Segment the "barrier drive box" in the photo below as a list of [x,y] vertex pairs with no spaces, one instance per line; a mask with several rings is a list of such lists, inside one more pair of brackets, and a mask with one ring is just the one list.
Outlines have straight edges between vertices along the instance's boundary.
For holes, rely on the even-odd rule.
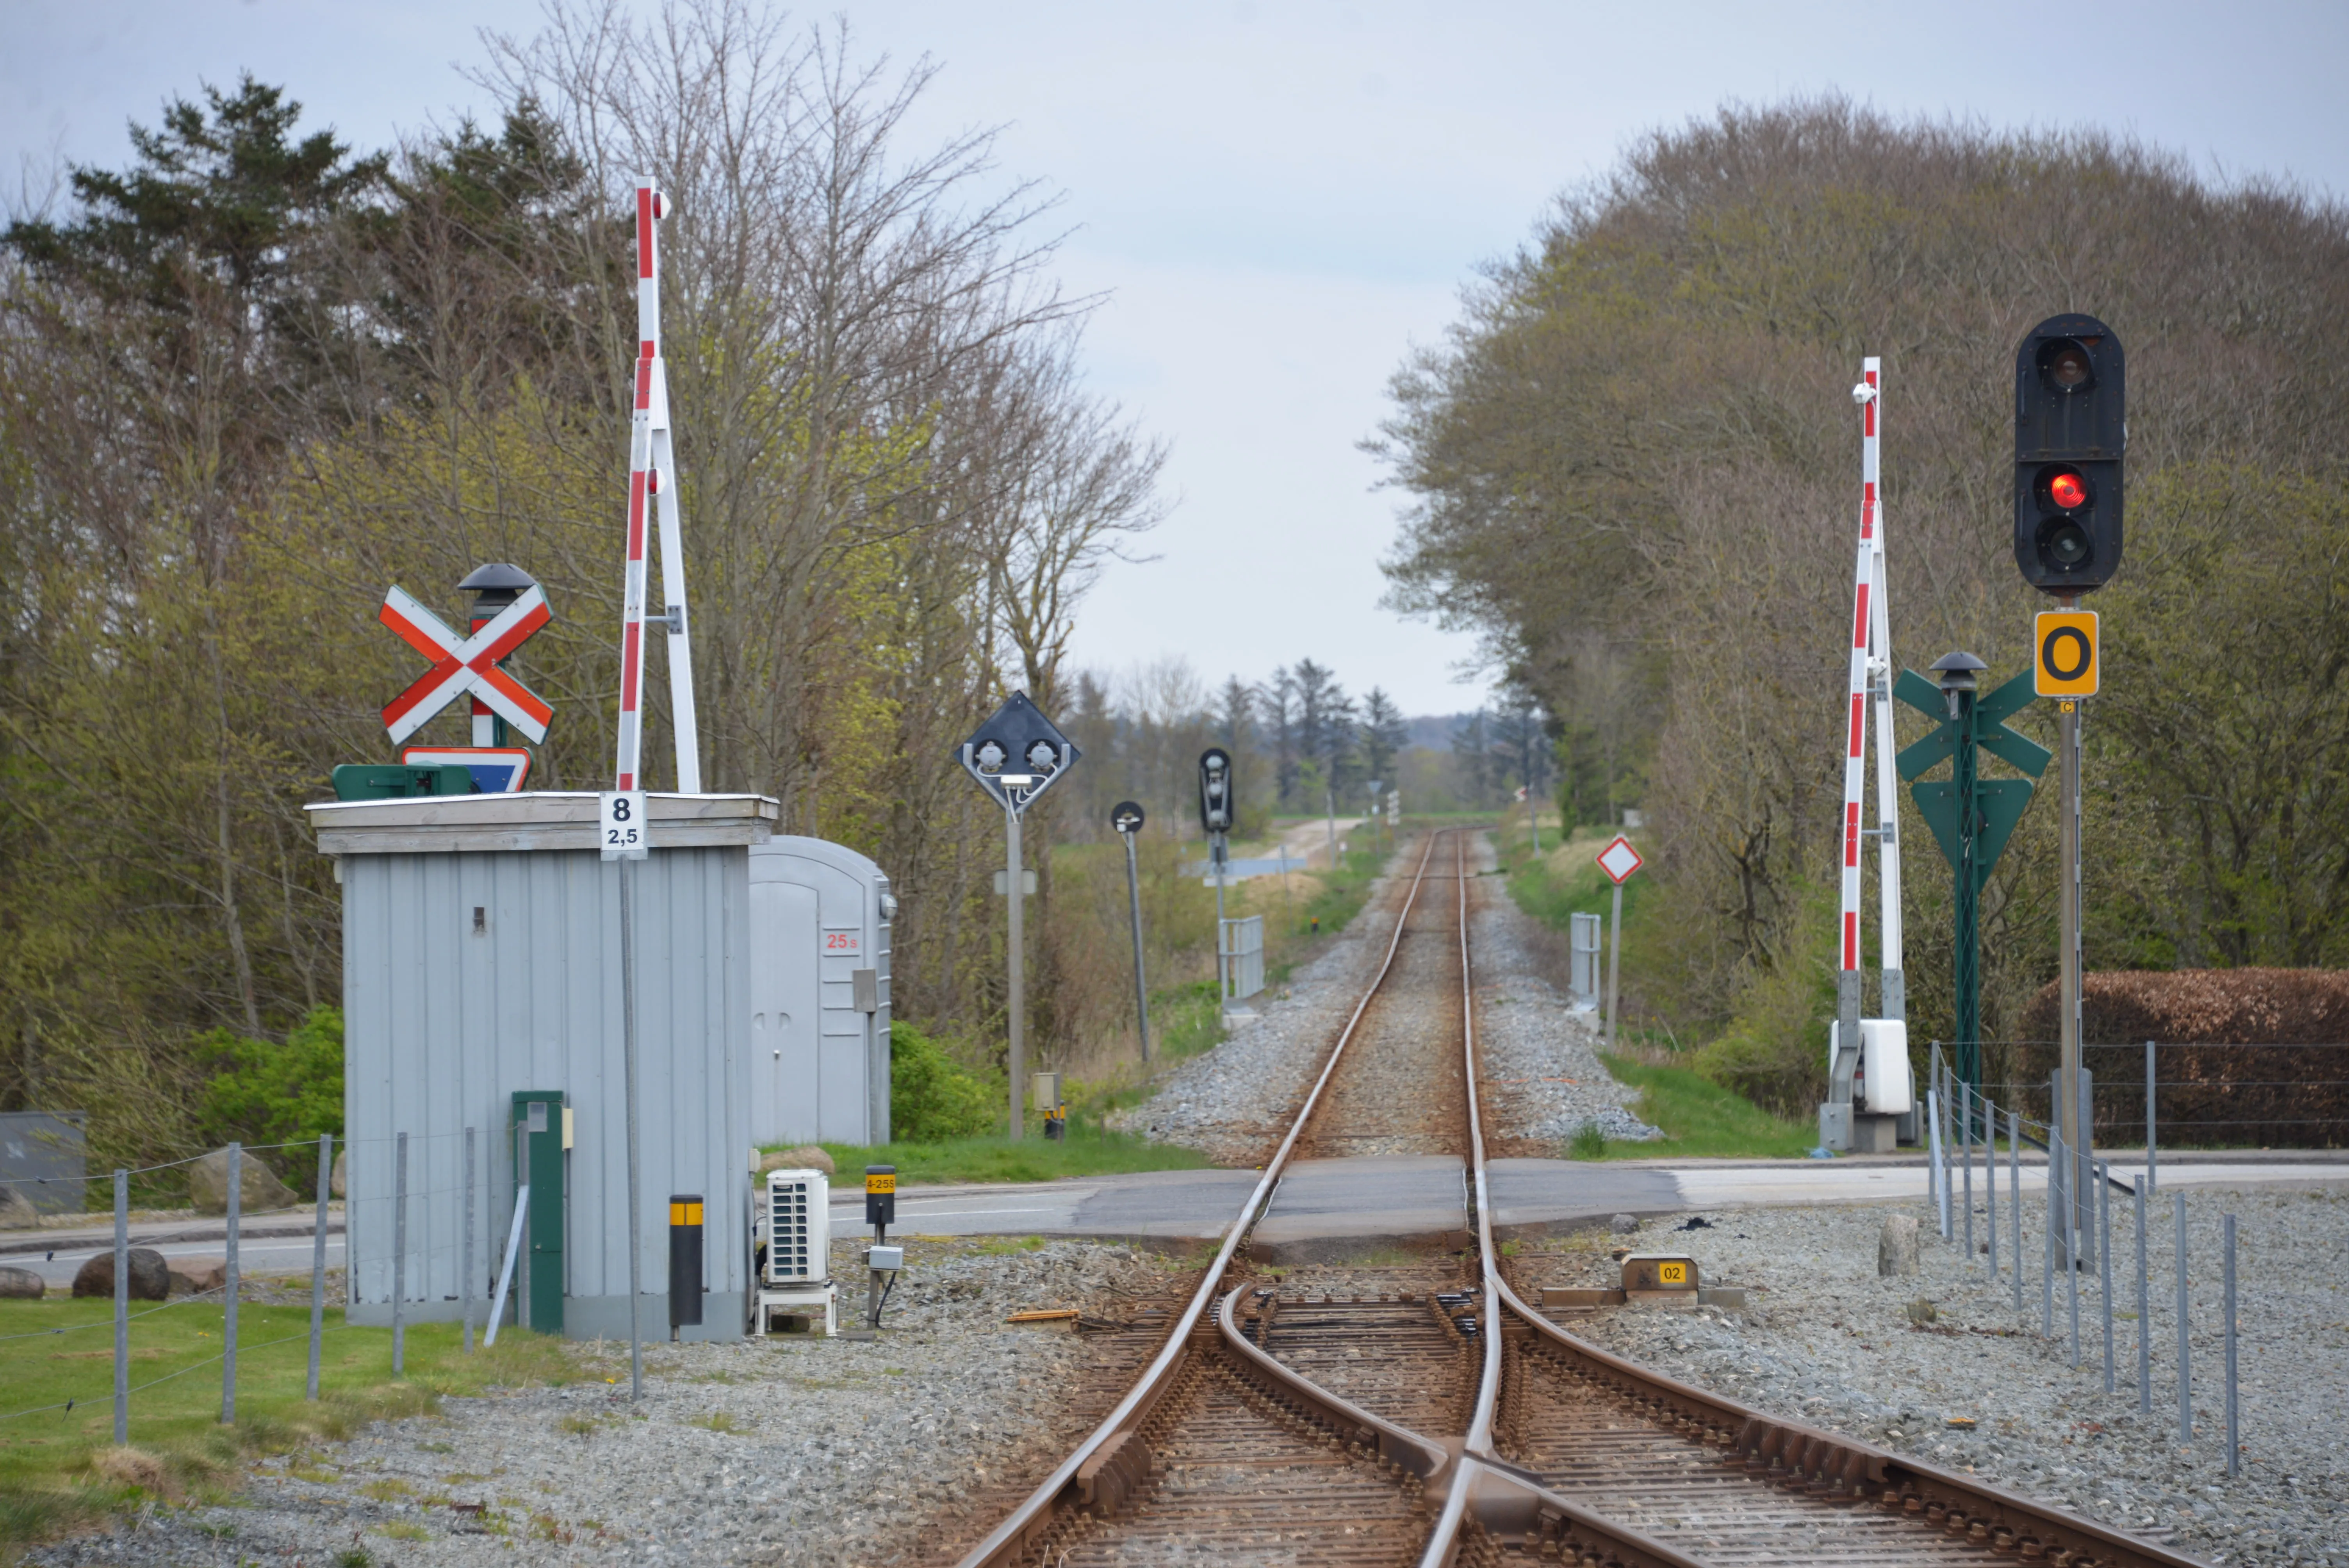
[[[465,1129],[477,1128],[471,1293],[483,1317],[513,1214],[517,1171],[533,1183],[523,1257],[561,1274],[560,1291],[518,1269],[509,1320],[580,1338],[627,1335],[626,1127],[616,863],[596,851],[596,794],[543,792],[324,803],[308,807],[321,851],[336,857],[343,895],[350,1319],[378,1326],[391,1320],[395,1137],[408,1133],[406,1315],[410,1322],[459,1316],[465,1202]],[[663,1270],[670,1191],[706,1193],[703,1324],[681,1330],[687,1338],[740,1336],[750,1308],[750,851],[770,838],[779,808],[763,796],[649,796],[651,855],[636,864],[635,913],[639,1073],[641,1324],[657,1339],[669,1322]],[[521,1124],[531,1103],[544,1106],[543,1131]]]
[[778,836],[750,848],[751,1141],[759,1144],[884,1143],[890,1140],[890,923],[895,909],[887,879],[874,861],[844,846],[812,838]]

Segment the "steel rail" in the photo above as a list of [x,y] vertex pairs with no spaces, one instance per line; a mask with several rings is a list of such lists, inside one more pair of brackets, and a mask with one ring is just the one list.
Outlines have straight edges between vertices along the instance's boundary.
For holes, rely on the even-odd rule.
[[1191,1341],[1208,1304],[1215,1300],[1235,1254],[1268,1205],[1289,1158],[1367,1009],[1390,974],[1439,836],[1432,834],[1420,860],[1381,967],[1342,1030],[1303,1106],[1225,1237],[1215,1258],[1187,1305],[1171,1326],[1166,1343],[1132,1390],[1044,1481],[960,1561],[960,1568],[1009,1568],[1051,1522],[1053,1510],[1066,1493],[1074,1492],[1079,1501],[1113,1503],[1115,1495],[1130,1489],[1146,1470],[1146,1456],[1127,1455],[1128,1439],[1150,1416],[1188,1357]]
[[1576,1336],[1543,1315],[1502,1280],[1497,1302],[1560,1359],[1644,1408],[1646,1421],[1723,1449],[1726,1463],[1742,1462],[1749,1472],[1837,1505],[1868,1505],[1924,1518],[1937,1526],[1980,1532],[1976,1539],[1994,1541],[2004,1532],[2019,1550],[2028,1541],[2049,1561],[2135,1565],[2138,1568],[2207,1568],[2201,1561],[1980,1480],[1802,1422],[1775,1417],[1638,1364]]
[[[1572,1335],[1526,1303],[1502,1275],[1494,1242],[1478,1082],[1464,857],[1459,880],[1463,1025],[1475,1226],[1485,1296],[1485,1368],[1458,1473],[1448,1489],[1444,1511],[1422,1557],[1421,1568],[1445,1568],[1456,1556],[1466,1521],[1474,1515],[1489,1531],[1506,1531],[1526,1512],[1521,1492],[1539,1490],[1538,1480],[1500,1458],[1492,1445],[1505,1339],[1503,1312],[1526,1326],[1540,1342],[1597,1371],[1599,1378],[1658,1410],[1663,1424],[1700,1432],[1726,1449],[1728,1459],[1774,1481],[1846,1504],[1870,1501],[1885,1511],[1921,1516],[1942,1528],[1965,1531],[1975,1540],[2033,1543],[2055,1562],[2129,1563],[2135,1568],[2199,1568],[2196,1561],[1967,1476],[1798,1422],[1781,1420],[1617,1357]],[[1618,1523],[1594,1520],[1625,1542],[1619,1555],[1678,1559],[1681,1554]]]
[[[1538,1475],[1502,1457],[1493,1444],[1506,1345],[1512,1342],[1631,1402],[1640,1420],[1714,1449],[1764,1483],[1837,1506],[1874,1506],[1989,1547],[2085,1568],[2206,1568],[2199,1561],[1966,1476],[1796,1421],[1783,1420],[1648,1368],[1573,1336],[1527,1303],[1503,1275],[1495,1242],[1478,1081],[1465,851],[1454,837],[1470,1195],[1478,1257],[1480,1370],[1467,1432],[1462,1439],[1432,1438],[1366,1410],[1289,1367],[1252,1342],[1236,1318],[1240,1293],[1221,1291],[1231,1263],[1265,1211],[1363,1017],[1390,975],[1441,833],[1423,851],[1379,971],[1350,1017],[1308,1098],[1155,1360],[1138,1384],[1060,1468],[963,1561],[963,1568],[1011,1564],[1049,1526],[1063,1501],[1114,1512],[1148,1484],[1150,1453],[1135,1437],[1196,1352],[1220,1342],[1231,1368],[1269,1399],[1392,1469],[1416,1477],[1439,1511],[1419,1558],[1420,1568],[1453,1568],[1475,1526],[1488,1539],[1637,1568],[1707,1568],[1704,1561],[1547,1488]],[[1211,1327],[1202,1321],[1221,1293]]]

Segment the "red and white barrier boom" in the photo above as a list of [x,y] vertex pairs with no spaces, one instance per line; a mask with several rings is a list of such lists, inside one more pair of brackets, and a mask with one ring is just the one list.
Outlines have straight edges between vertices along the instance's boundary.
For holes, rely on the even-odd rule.
[[[616,767],[617,790],[641,789],[645,639],[649,624],[667,632],[678,792],[699,794],[697,722],[686,605],[687,600],[668,398],[659,342],[659,278],[656,223],[667,214],[667,201],[647,176],[636,188],[639,329],[635,375],[621,659],[621,686]],[[646,610],[647,514],[657,513],[664,612],[648,616]]]
[[[1879,358],[1868,357],[1852,396],[1862,414],[1862,485],[1847,678],[1847,730],[1842,807],[1837,1019],[1831,1052],[1829,1098],[1821,1111],[1821,1144],[1836,1150],[1853,1147],[1856,1093],[1878,1113],[1902,1114],[1911,1109],[1905,1047],[1905,1005],[1891,686],[1884,515],[1880,482],[1881,369]],[[1879,859],[1881,1018],[1863,1021],[1860,925],[1862,844],[1874,840]],[[1873,823],[1865,820],[1866,764],[1872,708],[1875,745],[1877,812]]]

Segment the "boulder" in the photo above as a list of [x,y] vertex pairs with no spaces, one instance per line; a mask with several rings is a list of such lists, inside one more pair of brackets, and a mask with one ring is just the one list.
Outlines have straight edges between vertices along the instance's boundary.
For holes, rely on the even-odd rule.
[[[229,1150],[223,1147],[196,1158],[189,1166],[190,1189],[194,1208],[201,1213],[219,1215],[227,1212]],[[241,1212],[246,1214],[292,1206],[298,1202],[297,1195],[258,1159],[248,1153],[241,1161]]]
[[1919,1221],[1912,1215],[1895,1214],[1886,1218],[1880,1230],[1878,1264],[1879,1277],[1915,1275],[1919,1270]]
[[[130,1248],[129,1253],[130,1299],[160,1302],[167,1299],[170,1284],[168,1265],[162,1254],[150,1248]],[[72,1284],[73,1296],[111,1298],[115,1292],[114,1253],[110,1249],[93,1255],[78,1269]]]
[[179,1257],[169,1260],[169,1279],[172,1295],[191,1295],[223,1288],[226,1283],[225,1258]]
[[819,1146],[808,1145],[770,1153],[763,1156],[758,1167],[760,1175],[775,1170],[811,1169],[820,1171],[829,1177],[836,1173],[835,1163],[831,1156]]
[[1629,1213],[1616,1213],[1610,1221],[1610,1228],[1613,1233],[1619,1234],[1633,1234],[1640,1229],[1640,1222],[1636,1216]]
[[13,1184],[0,1182],[0,1230],[32,1228],[38,1224],[38,1213],[32,1202]]
[[39,1299],[46,1294],[46,1282],[38,1273],[20,1267],[0,1267],[0,1299]]
[[335,1198],[347,1198],[347,1148],[337,1150],[332,1167],[330,1177],[330,1195]]

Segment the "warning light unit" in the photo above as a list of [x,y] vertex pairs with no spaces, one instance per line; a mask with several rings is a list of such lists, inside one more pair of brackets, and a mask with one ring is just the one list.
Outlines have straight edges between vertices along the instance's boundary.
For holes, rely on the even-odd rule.
[[2015,365],[2015,558],[2025,581],[2042,591],[2067,597],[2100,587],[2115,574],[2122,556],[2122,463],[2126,440],[2126,358],[2118,337],[2100,320],[2085,315],[2060,315],[2039,323],[2019,345]]

